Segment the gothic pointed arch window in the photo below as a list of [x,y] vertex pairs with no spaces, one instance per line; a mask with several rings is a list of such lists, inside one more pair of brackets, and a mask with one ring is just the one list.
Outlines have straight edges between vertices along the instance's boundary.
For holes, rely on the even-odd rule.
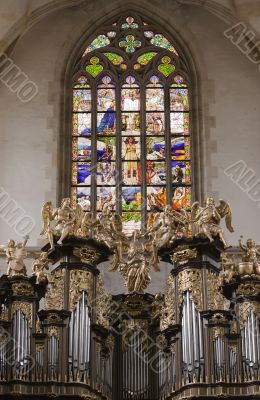
[[157,212],[162,211],[167,204],[176,210],[182,208],[189,209],[191,200],[190,111],[190,100],[188,67],[172,39],[167,37],[138,16],[133,14],[129,16],[122,16],[111,25],[104,26],[89,43],[74,67],[73,80],[72,163],[72,187],[71,192],[73,203],[79,202],[85,211],[92,211],[96,213],[109,209],[121,215],[125,234],[129,234],[136,229],[147,229],[153,222]]

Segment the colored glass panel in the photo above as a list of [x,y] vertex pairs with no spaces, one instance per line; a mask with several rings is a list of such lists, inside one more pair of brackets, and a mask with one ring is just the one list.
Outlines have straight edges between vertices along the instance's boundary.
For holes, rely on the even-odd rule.
[[146,147],[147,159],[150,160],[164,160],[165,158],[165,140],[161,137],[147,137],[146,140]]
[[123,184],[131,186],[132,185],[140,185],[141,183],[141,166],[140,162],[126,161],[127,162],[122,162],[122,170]]
[[72,184],[75,185],[90,185],[91,183],[91,169],[92,171],[91,163],[83,162],[81,162],[77,163],[73,162],[72,167]]
[[176,112],[172,112],[170,115],[170,130],[172,134],[181,134],[188,135],[189,133],[189,113]]
[[150,53],[145,53],[138,57],[137,60],[139,64],[140,62],[140,64],[145,66],[146,65],[155,57],[157,53],[155,52],[148,52]]
[[73,121],[72,134],[76,136],[85,135],[90,135],[92,131],[91,130],[91,114],[89,113],[74,113],[73,116]]
[[91,209],[91,188],[89,187],[73,187],[72,190],[72,202],[74,207],[77,204],[75,203],[79,203],[84,211],[90,211]]
[[109,60],[110,62],[111,60],[112,64],[117,66],[121,64],[124,60],[123,57],[122,57],[115,53],[104,53],[104,54]]
[[177,89],[170,89],[170,109],[173,111],[185,111],[189,110],[188,90],[189,89],[179,88]]
[[91,140],[86,138],[81,137],[79,138],[73,138],[73,143],[72,156],[73,160],[82,161],[87,161],[91,160]]
[[172,160],[180,161],[185,160],[189,160],[190,158],[190,139],[187,137],[178,137],[176,138],[172,138],[171,141],[171,154]]
[[116,207],[116,194],[115,187],[97,187],[97,211],[102,211],[108,209],[112,211],[115,211]]
[[139,111],[140,109],[140,89],[134,88],[123,88],[121,92],[121,105],[122,111]]
[[171,162],[172,170],[172,180],[173,184],[190,184],[191,182],[191,166],[190,162],[185,162],[173,161]]
[[97,133],[100,135],[113,135],[115,134],[116,124],[116,114],[117,113],[108,111],[104,113],[98,113],[97,116]]
[[77,89],[79,90],[73,90],[73,111],[91,111],[91,91],[89,90],[81,89],[83,90]]
[[110,44],[110,42],[109,38],[105,35],[100,35],[96,37],[86,49],[82,56],[84,56],[89,53],[95,50],[106,46]]
[[189,187],[174,187],[173,189],[172,204],[172,208],[176,210],[178,210],[182,208],[187,209],[189,209],[191,206],[191,188]]
[[146,131],[147,135],[164,135],[165,131],[165,117],[164,113],[154,112],[156,113],[150,112],[148,113],[146,113]]
[[150,88],[146,89],[146,110],[149,111],[160,111],[164,110],[164,90],[159,88]]
[[113,137],[107,137],[103,138],[98,138],[97,141],[97,160],[100,161],[108,161],[115,160],[116,154],[116,139]]
[[132,161],[140,160],[141,151],[140,144],[140,137],[129,136],[127,137],[122,138],[122,160],[128,160],[130,165]]
[[104,186],[112,185],[112,186],[116,184],[116,166],[115,162],[99,162],[97,164],[96,181],[97,185],[106,185]]
[[134,211],[141,210],[142,204],[141,187],[124,187],[123,185],[122,190],[122,210],[125,211]]
[[136,135],[140,134],[140,114],[138,113],[130,113],[123,112],[121,115],[121,121],[122,135],[125,136],[132,135]]
[[166,177],[165,162],[150,161],[146,161],[146,184],[149,185],[165,185],[166,183]]
[[102,111],[111,112],[115,110],[115,89],[107,88],[97,89],[97,111]]
[[166,188],[164,187],[158,186],[160,187],[153,186],[155,187],[148,186],[147,189],[147,210],[156,212],[163,211],[166,205]]
[[142,217],[141,213],[137,212],[123,212],[122,214],[122,218],[123,232],[128,236],[132,235],[132,233],[136,230],[140,230],[141,228],[141,221]]

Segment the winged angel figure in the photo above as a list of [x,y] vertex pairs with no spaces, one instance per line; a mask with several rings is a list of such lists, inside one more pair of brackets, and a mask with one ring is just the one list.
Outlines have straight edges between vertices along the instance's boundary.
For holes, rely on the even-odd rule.
[[43,225],[41,235],[45,235],[49,241],[52,249],[54,248],[54,237],[56,236],[60,239],[56,242],[62,246],[64,239],[71,235],[78,236],[81,230],[85,237],[90,235],[90,226],[88,223],[89,218],[89,213],[84,213],[82,208],[78,203],[75,208],[72,208],[70,198],[64,198],[61,203],[61,207],[55,209],[50,201],[49,201],[44,204],[42,208],[42,215]]
[[206,201],[204,207],[199,206],[198,202],[193,203],[191,210],[191,220],[194,224],[197,229],[197,235],[204,235],[212,242],[215,236],[219,235],[220,239],[224,245],[225,248],[229,247],[225,238],[223,229],[220,226],[221,219],[225,218],[226,227],[230,232],[234,232],[232,225],[232,212],[229,204],[225,201],[221,199],[219,200],[219,204],[220,205],[216,206],[213,198],[209,197]]

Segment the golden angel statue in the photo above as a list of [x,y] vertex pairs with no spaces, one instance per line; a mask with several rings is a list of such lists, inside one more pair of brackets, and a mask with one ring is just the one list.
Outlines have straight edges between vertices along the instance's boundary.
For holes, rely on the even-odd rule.
[[42,252],[38,258],[33,262],[32,267],[32,275],[36,276],[36,282],[37,284],[46,283],[47,281],[47,274],[43,271],[49,269],[48,262],[48,253],[46,252]]
[[128,250],[127,255],[127,261],[120,264],[118,266],[119,271],[121,272],[124,278],[129,293],[136,292],[142,293],[149,283],[150,283],[151,279],[149,272],[150,267],[149,262],[145,256],[145,249],[144,244],[140,242],[141,236],[140,231],[134,231]]
[[198,202],[193,203],[191,210],[191,221],[197,229],[197,236],[204,235],[212,242],[217,235],[224,245],[225,248],[229,247],[225,238],[223,229],[220,226],[221,219],[225,218],[226,227],[230,232],[234,232],[232,225],[232,212],[229,204],[225,201],[221,199],[219,200],[219,204],[220,205],[216,206],[213,198],[209,196],[206,200],[204,207],[199,206]]
[[23,243],[18,243],[16,244],[14,240],[9,240],[6,246],[3,246],[3,250],[5,251],[6,257],[6,261],[8,265],[7,274],[10,278],[11,277],[18,275],[26,276],[27,274],[26,266],[24,263],[24,259],[27,258],[27,253],[25,249],[25,247],[29,238],[28,234],[24,239]]
[[242,235],[239,240],[239,246],[243,251],[244,253],[242,259],[242,263],[239,263],[238,270],[239,270],[239,274],[242,275],[246,276],[255,275],[258,280],[260,277],[260,263],[259,259],[260,255],[259,246],[258,247],[253,239],[248,239],[245,246],[242,242]]
[[42,210],[43,227],[40,235],[45,235],[49,241],[52,249],[54,248],[54,237],[58,237],[60,239],[56,242],[61,246],[64,240],[70,235],[77,236],[84,220],[84,212],[81,206],[78,203],[75,208],[71,208],[71,202],[70,198],[64,198],[61,203],[61,207],[54,209],[51,202],[47,202],[43,205]]

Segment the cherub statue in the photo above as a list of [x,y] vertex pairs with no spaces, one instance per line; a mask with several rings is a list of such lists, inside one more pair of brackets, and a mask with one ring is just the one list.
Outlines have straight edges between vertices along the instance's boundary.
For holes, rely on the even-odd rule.
[[48,264],[48,254],[47,252],[43,252],[39,255],[41,256],[35,260],[32,265],[32,275],[36,276],[36,282],[37,284],[46,283],[47,281],[47,274],[43,271],[49,269]]
[[260,251],[258,250],[254,240],[252,239],[248,239],[245,246],[242,243],[242,235],[239,240],[239,244],[240,248],[244,251],[244,256],[243,254],[242,261],[245,263],[248,263],[248,265],[243,264],[243,263],[239,264],[239,272],[243,275],[250,275],[254,274],[259,280],[260,270],[260,264],[258,258],[260,255]]
[[122,261],[124,249],[127,247],[127,238],[123,231],[122,221],[120,215],[112,213],[108,208],[101,213],[99,220],[99,224],[97,229],[96,238],[100,241],[106,244],[110,249],[114,251],[114,254],[109,271],[113,271],[117,270],[119,265]]
[[8,265],[7,274],[10,277],[18,275],[26,276],[27,272],[26,267],[24,263],[24,259],[27,257],[27,253],[25,249],[25,247],[29,238],[28,234],[24,239],[24,242],[15,244],[15,240],[9,240],[6,246],[3,247],[4,250],[6,254],[6,261]]
[[221,265],[220,280],[222,285],[226,283],[230,283],[235,277],[237,275],[236,266],[233,255],[226,253],[222,252],[224,253],[221,253]]
[[152,263],[159,271],[159,265],[158,250],[168,244],[173,242],[179,235],[184,233],[189,222],[188,216],[187,216],[185,211],[179,212],[178,213],[172,209],[170,205],[166,205],[165,210],[157,215],[153,225],[151,229],[146,233],[151,234],[151,241],[147,242],[146,249],[147,251],[151,250],[153,255],[152,259]]
[[221,219],[225,217],[226,226],[230,232],[234,232],[232,225],[232,212],[230,207],[228,203],[221,199],[219,200],[220,204],[216,206],[213,198],[209,196],[206,200],[204,207],[200,207],[198,202],[193,203],[191,210],[191,222],[194,223],[197,229],[197,236],[204,235],[212,242],[217,235],[218,235],[223,244],[225,248],[229,247],[225,238],[223,229],[220,227],[220,223]]
[[[41,235],[46,235],[50,243],[52,250],[54,247],[54,238],[55,236],[59,237],[58,244],[62,245],[64,239],[71,235],[76,236],[81,225],[84,217],[84,212],[81,206],[78,203],[75,208],[71,208],[71,202],[70,198],[64,198],[61,203],[61,207],[54,209],[51,202],[47,202],[43,205],[42,210],[43,227],[42,230]],[[53,226],[51,226],[52,221],[54,221]]]
[[239,240],[239,244],[240,248],[244,251],[243,260],[245,262],[252,262],[255,268],[256,267],[257,267],[259,262],[258,260],[258,256],[260,256],[260,252],[258,250],[254,240],[252,239],[248,239],[245,246],[242,243],[242,235]]

